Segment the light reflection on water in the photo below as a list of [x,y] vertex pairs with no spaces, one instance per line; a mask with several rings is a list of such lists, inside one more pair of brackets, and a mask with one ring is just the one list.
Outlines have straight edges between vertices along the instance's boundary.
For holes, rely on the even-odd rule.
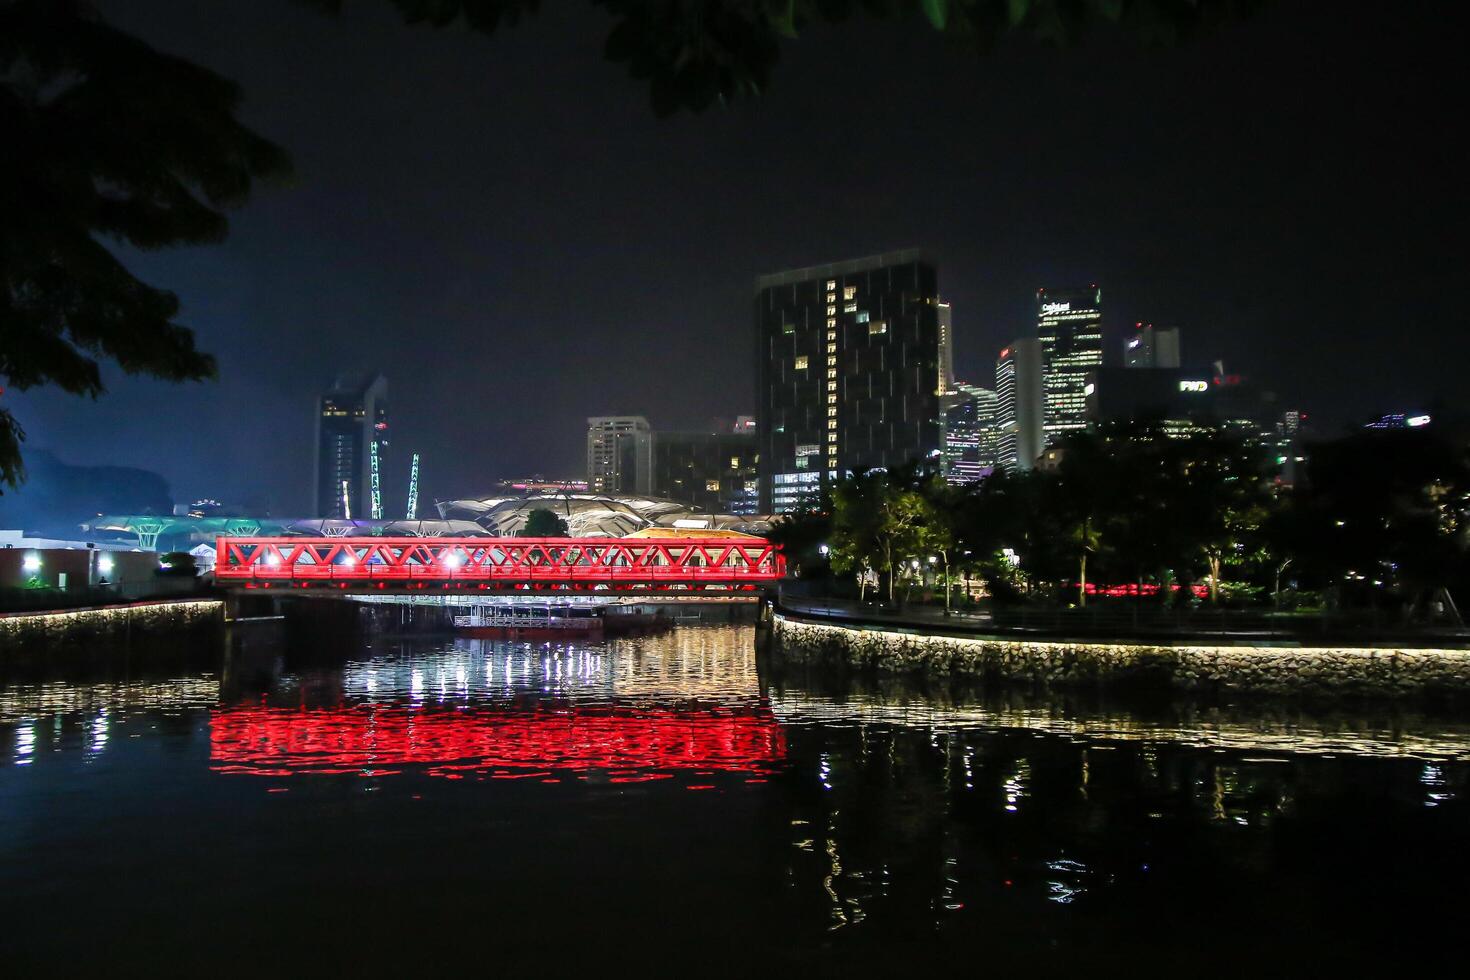
[[[0,915],[31,917],[37,927],[9,937],[21,962],[91,967],[66,943],[68,897],[95,891],[121,941],[178,949],[291,900],[276,884],[309,875],[312,905],[297,910],[303,943],[326,907],[353,905],[362,864],[418,904],[376,896],[405,931],[515,919],[501,938],[563,944],[578,955],[612,955],[613,937],[645,933],[647,909],[658,908],[662,943],[735,935],[764,962],[806,964],[844,956],[847,973],[892,972],[897,949],[968,956],[984,941],[990,961],[1044,973],[1128,951],[1133,957],[1192,957],[1199,926],[1159,931],[1150,925],[1192,916],[1283,961],[1328,947],[1357,958],[1375,952],[1376,931],[1342,928],[1362,894],[1423,929],[1449,913],[1433,894],[1470,871],[1470,816],[1466,804],[1470,727],[1456,718],[1381,707],[1304,708],[1270,703],[1127,705],[1094,699],[926,689],[901,681],[845,679],[759,664],[749,628],[681,628],[668,635],[598,643],[384,640],[317,663],[270,660],[251,669],[232,659],[180,677],[0,680]],[[152,889],[194,889],[200,853],[226,869],[241,898],[216,895],[197,933],[163,915],[142,916]],[[452,854],[452,875],[424,896],[424,839]],[[551,925],[575,905],[584,933]],[[295,918],[280,912],[269,928],[290,935]],[[523,847],[514,842],[555,840],[566,847]],[[12,909],[27,894],[48,899]]]

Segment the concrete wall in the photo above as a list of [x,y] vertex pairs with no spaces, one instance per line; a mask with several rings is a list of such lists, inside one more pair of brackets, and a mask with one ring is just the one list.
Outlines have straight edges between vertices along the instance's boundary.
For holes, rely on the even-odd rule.
[[138,639],[216,629],[222,625],[224,603],[220,600],[166,601],[32,614],[0,614],[0,658],[65,655],[73,651],[91,651],[103,647],[127,645]]
[[949,638],[877,629],[804,622],[786,615],[776,615],[773,630],[776,652],[795,660],[836,662],[855,667],[890,672],[918,671],[1059,686],[1087,686],[1129,684],[1189,690],[1246,690],[1263,692],[1387,696],[1438,694],[1470,694],[1470,650],[1440,649],[1333,648],[1180,645],[1171,646],[1071,641],[1028,641],[992,638]]

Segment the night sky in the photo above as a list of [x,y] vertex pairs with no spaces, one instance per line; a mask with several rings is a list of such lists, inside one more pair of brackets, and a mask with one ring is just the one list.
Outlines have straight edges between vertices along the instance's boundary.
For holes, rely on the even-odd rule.
[[422,452],[427,497],[483,493],[501,476],[582,474],[586,415],[645,413],[656,427],[702,427],[712,417],[750,412],[753,400],[751,305],[754,275],[916,245],[935,251],[942,293],[955,304],[958,375],[989,386],[998,348],[1031,329],[1035,287],[1100,283],[1110,330],[1140,319],[1182,327],[1186,362],[1224,361],[1337,431],[1350,420],[1464,397],[1467,194],[1460,142],[1466,111],[1460,35],[1434,22],[1428,1],[1372,18],[1353,4],[1290,1],[1203,40],[1160,52],[1105,34],[1069,51],[1013,40],[979,60],[918,23],[812,30],[788,46],[768,97],[697,117],[654,118],[642,87],[600,57],[609,20],[590,5],[563,4],[498,37],[404,27],[382,2],[359,0],[338,20],[274,0],[100,0],[105,16],[160,48],[207,65],[244,86],[246,122],[294,154],[297,186],[263,191],[239,213],[224,246],[127,256],[145,280],[177,290],[202,347],[220,358],[218,383],[179,387],[109,375],[111,392],[95,403],[50,393],[6,394],[31,439],[69,462],[136,465],[164,474],[180,501],[208,495],[291,514],[309,509],[314,399],[340,370],[380,366],[389,377],[394,433],[386,485],[390,508],[401,507],[409,451]]

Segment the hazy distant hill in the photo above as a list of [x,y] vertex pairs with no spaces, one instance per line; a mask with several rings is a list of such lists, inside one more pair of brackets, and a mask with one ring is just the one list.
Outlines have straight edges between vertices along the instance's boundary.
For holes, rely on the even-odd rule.
[[98,514],[170,514],[173,509],[169,486],[164,477],[149,471],[128,467],[102,466],[74,466],[62,462],[46,450],[27,450],[25,459],[28,476],[26,483],[18,490],[7,490],[0,498],[0,528],[24,530],[33,534],[60,537],[77,537],[81,523]]

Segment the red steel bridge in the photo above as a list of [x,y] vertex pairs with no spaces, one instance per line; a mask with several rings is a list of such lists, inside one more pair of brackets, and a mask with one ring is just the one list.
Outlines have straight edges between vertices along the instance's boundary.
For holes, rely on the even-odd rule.
[[417,593],[531,592],[708,593],[754,592],[778,582],[785,575],[785,561],[778,546],[766,541],[723,538],[590,538],[234,537],[218,537],[214,577],[220,585],[257,589],[314,589],[350,592]]

